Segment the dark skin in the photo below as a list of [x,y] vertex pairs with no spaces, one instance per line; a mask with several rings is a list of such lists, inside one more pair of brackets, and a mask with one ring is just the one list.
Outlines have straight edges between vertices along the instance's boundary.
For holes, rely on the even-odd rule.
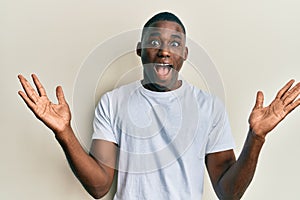
[[[19,75],[19,79],[23,87],[24,91],[18,91],[20,95],[30,109],[36,116],[40,120],[53,131],[57,140],[63,149],[74,173],[85,188],[94,198],[99,198],[105,195],[109,191],[114,177],[117,152],[116,144],[101,140],[93,140],[90,154],[86,153],[76,137],[70,124],[71,114],[69,107],[64,97],[63,91],[61,87],[57,87],[56,92],[58,104],[52,103],[48,98],[45,90],[35,74],[32,77],[37,91],[33,88],[23,76]],[[263,106],[263,93],[258,91],[255,105],[249,117],[249,131],[242,151],[237,161],[233,150],[231,150],[208,154],[205,159],[206,166],[213,186],[217,196],[221,199],[240,199],[250,183],[253,177],[260,152],[265,140],[266,135],[272,130],[293,110],[300,105],[300,99],[296,99],[300,93],[300,82],[293,86],[294,80],[291,80],[278,92],[276,98],[266,107]],[[144,68],[144,79],[142,82],[145,88],[156,91],[163,92],[176,89],[181,86],[181,82],[178,78],[178,73],[181,68],[183,63],[187,58],[188,50],[185,44],[185,36],[181,27],[177,23],[168,21],[159,21],[152,25],[160,29],[153,30],[144,35],[142,40],[137,46],[137,53],[141,58]],[[162,64],[169,64],[173,67],[167,67]]]
[[18,76],[24,90],[24,92],[19,90],[19,94],[33,113],[48,127],[53,131],[58,142],[59,142],[63,149],[70,165],[74,173],[87,191],[95,198],[103,197],[109,190],[113,181],[116,158],[116,144],[102,140],[93,140],[90,154],[86,153],[76,137],[70,124],[71,118],[71,113],[68,105],[64,97],[63,91],[60,86],[56,88],[56,95],[58,100],[58,104],[52,103],[48,98],[45,90],[36,75],[32,75],[33,80],[38,92],[36,92],[25,78],[21,75]]
[[[182,29],[176,22],[160,21],[152,24],[153,27],[149,28],[145,33],[142,38],[142,42],[139,42],[137,46],[137,55],[140,56],[144,67],[144,76],[143,85],[148,89],[156,91],[168,91],[176,89],[181,86],[181,82],[178,79],[178,73],[182,67],[183,63],[187,58],[188,53],[188,49],[185,45],[185,35],[182,30]],[[168,73],[163,75],[159,73],[155,67],[156,64],[167,64],[171,66]]]

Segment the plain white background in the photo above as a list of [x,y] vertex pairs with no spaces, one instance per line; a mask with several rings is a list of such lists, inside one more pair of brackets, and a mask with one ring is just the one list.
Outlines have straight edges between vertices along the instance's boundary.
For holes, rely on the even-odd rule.
[[[61,1],[53,0],[38,1],[34,0],[15,1],[1,0],[0,5],[0,30],[1,110],[0,120],[1,124],[0,150],[1,154],[0,177],[0,199],[61,200],[92,199],[85,191],[73,175],[65,159],[63,152],[50,131],[34,117],[16,93],[21,89],[17,79],[17,74],[21,73],[28,77],[32,73],[37,73],[48,92],[50,98],[55,101],[55,86],[62,85],[72,110],[76,110],[72,105],[72,96],[77,74],[83,61],[95,47],[112,36],[122,32],[142,27],[146,20],[159,11],[171,11],[178,15],[186,26],[188,36],[203,47],[215,64],[222,78],[226,96],[226,104],[236,144],[236,154],[239,155],[248,129],[247,119],[255,100],[256,90],[262,90],[265,94],[265,104],[270,103],[279,88],[291,78],[300,81],[300,61],[299,57],[300,41],[300,25],[299,0],[255,0],[247,2],[234,0],[226,1],[217,0],[203,1],[140,1],[136,0],[126,1],[65,0]],[[260,157],[255,178],[242,199],[296,199],[298,195],[298,184],[300,163],[298,159],[300,141],[299,130],[300,108],[289,116],[268,136]],[[204,199],[216,199],[209,182],[206,180]],[[91,135],[91,117],[81,122],[87,126],[86,137]],[[133,61],[125,61],[138,64],[137,56]],[[100,86],[105,90],[109,88],[104,84]],[[111,79],[118,75],[111,73]],[[107,199],[112,199],[108,194]]]

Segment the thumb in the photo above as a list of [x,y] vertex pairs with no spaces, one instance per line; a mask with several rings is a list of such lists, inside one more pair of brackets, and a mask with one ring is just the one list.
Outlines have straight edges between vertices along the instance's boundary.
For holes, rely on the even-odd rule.
[[263,107],[264,97],[263,92],[262,91],[258,91],[256,97],[256,102],[254,107],[253,110],[255,109],[259,109]]
[[58,101],[59,104],[67,104],[67,103],[64,96],[63,90],[61,86],[58,86],[56,89],[56,94]]

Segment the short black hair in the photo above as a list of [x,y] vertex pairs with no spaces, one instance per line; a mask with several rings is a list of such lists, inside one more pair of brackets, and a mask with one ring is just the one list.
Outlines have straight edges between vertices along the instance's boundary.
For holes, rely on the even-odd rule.
[[143,28],[143,32],[142,35],[144,35],[144,32],[145,28],[150,27],[151,27],[152,24],[159,21],[168,21],[175,22],[181,26],[183,30],[183,33],[186,34],[186,31],[184,26],[180,19],[174,14],[169,12],[161,12],[157,14],[150,18],[145,24]]

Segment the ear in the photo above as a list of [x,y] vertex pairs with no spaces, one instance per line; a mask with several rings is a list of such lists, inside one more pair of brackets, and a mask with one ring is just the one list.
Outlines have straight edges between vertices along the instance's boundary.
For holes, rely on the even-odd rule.
[[140,58],[141,56],[141,42],[138,42],[136,49],[136,53]]
[[188,55],[188,48],[186,46],[184,52],[184,57],[183,57],[185,61],[187,59]]

